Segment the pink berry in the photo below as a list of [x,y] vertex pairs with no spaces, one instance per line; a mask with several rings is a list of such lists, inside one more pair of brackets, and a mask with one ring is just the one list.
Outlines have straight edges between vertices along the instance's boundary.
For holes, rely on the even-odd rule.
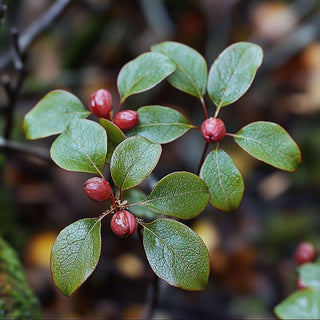
[[298,278],[296,285],[298,290],[301,290],[309,288],[308,287],[304,285],[304,284],[300,278]]
[[109,91],[105,89],[99,89],[91,95],[89,104],[91,112],[95,115],[99,117],[109,119],[110,117],[110,113],[112,110],[113,104],[112,97]]
[[97,201],[105,201],[109,199],[112,193],[112,190],[110,185],[105,179],[98,177],[94,177],[89,179],[85,182],[84,190],[85,194],[90,198]]
[[133,234],[137,228],[137,221],[135,217],[129,211],[125,210],[120,210],[122,211],[117,211],[112,217],[110,225],[113,232],[120,237],[125,238]]
[[201,133],[203,137],[208,143],[212,143],[220,141],[224,138],[226,133],[226,129],[224,123],[221,119],[213,118],[208,118],[202,123],[201,128]]
[[128,131],[135,127],[138,123],[139,121],[139,117],[137,112],[133,110],[126,110],[124,111],[118,112],[115,116],[113,121],[120,129],[124,131]]
[[300,243],[295,252],[295,260],[298,265],[314,261],[316,257],[316,250],[314,246],[311,243],[307,242],[302,242],[304,243]]

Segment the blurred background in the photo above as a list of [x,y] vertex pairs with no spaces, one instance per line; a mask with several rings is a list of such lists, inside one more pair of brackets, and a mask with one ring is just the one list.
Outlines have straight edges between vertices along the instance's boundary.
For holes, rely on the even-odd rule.
[[[49,91],[58,88],[67,90],[78,96],[87,108],[90,95],[99,88],[107,88],[113,95],[115,107],[119,101],[116,85],[117,75],[124,64],[149,49],[151,45],[167,40],[179,41],[196,49],[206,58],[209,67],[224,48],[237,41],[250,41],[261,45],[265,53],[264,61],[251,88],[239,101],[221,110],[220,115],[225,122],[228,132],[233,133],[252,121],[263,120],[277,122],[289,132],[301,149],[303,162],[297,173],[286,173],[259,162],[247,155],[228,137],[221,145],[232,157],[244,177],[246,189],[242,203],[235,212],[225,213],[209,207],[189,224],[205,239],[211,256],[211,274],[208,287],[204,292],[187,292],[159,282],[159,300],[154,316],[168,318],[273,318],[273,307],[296,289],[296,268],[293,252],[300,241],[311,241],[319,250],[320,202],[320,4],[317,0],[272,1],[254,0],[76,0],[12,0],[0,2],[0,131],[0,235],[20,259],[30,287],[39,301],[42,318],[139,318],[143,314],[153,277],[137,235],[128,239],[117,238],[110,230],[107,219],[103,223],[101,260],[92,276],[69,298],[63,296],[52,283],[49,266],[50,249],[59,231],[69,224],[81,218],[98,216],[104,209],[103,205],[95,203],[86,197],[82,187],[89,175],[64,171],[51,163],[48,157],[50,146],[55,137],[34,141],[26,141],[22,131],[23,116]],[[196,171],[204,144],[199,132],[195,129],[176,141],[164,146],[162,158],[153,175],[156,180],[175,170]],[[201,105],[196,99],[171,87],[168,83],[164,82],[156,88],[128,99],[124,108],[136,109],[144,105],[158,104],[173,107],[185,114],[193,123],[200,125],[203,120]],[[10,303],[10,294],[5,285],[7,263],[0,245],[0,310]],[[206,96],[209,115],[213,115],[215,108]],[[33,299],[29,310],[37,310],[37,302]]]

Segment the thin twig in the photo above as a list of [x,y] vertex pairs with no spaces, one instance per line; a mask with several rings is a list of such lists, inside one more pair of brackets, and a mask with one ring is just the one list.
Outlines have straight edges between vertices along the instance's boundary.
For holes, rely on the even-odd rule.
[[41,159],[48,163],[52,164],[52,161],[49,155],[49,153],[44,151],[32,148],[29,146],[19,143],[7,140],[1,137],[0,138],[0,149],[18,152],[19,153],[35,157],[39,159]]
[[202,156],[198,166],[197,173],[198,176],[200,173],[201,168],[203,164],[207,151],[209,145],[210,144],[206,142],[205,146],[203,150]]
[[12,52],[12,56],[14,60],[14,64],[17,71],[17,78],[15,83],[12,83],[9,76],[5,75],[2,78],[2,84],[4,89],[7,96],[8,102],[6,108],[6,123],[4,131],[4,139],[10,139],[13,123],[13,118],[15,106],[19,95],[22,84],[26,74],[24,64],[24,58],[20,51],[19,44],[19,36],[17,28],[12,28],[11,31]]
[[[27,49],[34,41],[38,36],[49,28],[55,20],[59,18],[62,14],[66,8],[73,0],[58,0],[53,3],[51,7],[38,19],[23,33],[19,39],[18,44],[21,53],[24,53]],[[7,52],[1,57],[0,62],[0,70],[2,70],[12,61],[13,57],[11,52]]]

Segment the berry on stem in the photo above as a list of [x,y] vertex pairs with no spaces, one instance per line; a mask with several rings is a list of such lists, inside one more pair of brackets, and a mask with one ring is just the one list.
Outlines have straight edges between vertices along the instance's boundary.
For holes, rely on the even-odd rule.
[[93,114],[99,117],[103,118],[110,119],[110,113],[112,110],[113,104],[112,97],[109,91],[105,89],[99,89],[91,95],[89,103],[90,109]]
[[113,232],[120,237],[125,238],[133,234],[137,228],[137,222],[136,218],[132,215],[132,213],[127,210],[120,210],[115,213],[112,217],[110,225]]
[[225,136],[226,132],[226,129],[224,123],[221,119],[213,118],[212,117],[207,119],[202,123],[201,128],[201,133],[206,142],[211,143],[218,142],[222,140]]
[[116,114],[113,121],[120,129],[124,131],[128,131],[135,127],[138,123],[139,121],[139,117],[137,112],[133,110],[123,110],[125,111],[121,111]]
[[112,194],[112,190],[110,184],[104,179],[100,177],[95,177],[88,179],[85,183],[84,190],[85,194],[91,199],[95,200],[96,201],[104,201],[108,200],[111,196]]
[[314,261],[316,257],[316,250],[312,243],[306,242],[301,242],[296,249],[295,254],[295,260],[298,265]]

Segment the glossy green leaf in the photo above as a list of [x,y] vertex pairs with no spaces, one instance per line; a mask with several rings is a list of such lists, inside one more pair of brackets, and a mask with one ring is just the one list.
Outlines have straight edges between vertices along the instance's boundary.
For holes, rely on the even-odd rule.
[[100,117],[99,122],[105,129],[107,133],[108,140],[107,147],[107,156],[106,161],[109,162],[111,161],[111,157],[113,153],[116,146],[122,142],[125,138],[125,136],[123,132],[112,122],[108,120],[101,118]]
[[263,55],[262,49],[257,45],[245,42],[239,42],[227,47],[214,62],[209,71],[208,82],[208,93],[211,99],[216,105],[219,108],[231,104],[240,98],[250,87],[257,70],[262,63]]
[[237,144],[247,152],[254,157],[275,167],[283,170],[292,172],[297,170],[301,163],[301,153],[297,145],[291,137],[282,127],[277,124],[269,122],[260,121],[258,122],[254,122],[246,126],[236,133],[234,138]]
[[96,267],[100,256],[101,246],[101,237],[100,233],[101,227],[101,221],[96,218],[88,218],[79,220],[63,229],[59,234],[52,248],[51,255],[51,270],[53,279],[56,285],[64,295],[69,296],[89,277]]
[[24,118],[23,127],[24,132],[27,139],[36,139],[58,134],[65,130],[68,124],[73,120],[86,118],[91,113],[86,110],[80,100],[72,94],[63,90],[55,90],[50,92],[36,104],[36,106],[29,111]]
[[147,199],[142,203],[150,209],[155,212],[183,219],[190,219],[200,214],[205,208],[209,200],[209,194],[208,189],[204,181],[194,174],[187,172],[175,172],[166,176],[158,182]]
[[306,290],[301,290],[294,293],[287,298],[275,307],[274,311],[277,316],[282,319],[320,319],[320,290],[304,289]]
[[67,128],[54,142],[51,147],[50,153],[53,160],[57,165],[66,170],[101,174],[100,173],[103,169],[105,164],[107,149],[107,136],[105,130],[97,123],[89,120],[85,120],[75,120],[70,123]]
[[159,106],[145,106],[138,109],[139,121],[139,125],[132,129],[129,133],[130,136],[135,135],[139,135],[144,137],[153,142],[162,144],[170,142],[175,140],[181,136],[194,126],[188,122],[188,121],[182,114],[175,110],[167,107]]
[[[145,206],[140,204],[141,205],[134,206],[130,206],[129,209],[135,216],[141,219],[148,220],[154,220],[159,217],[158,214],[156,214],[150,210]],[[123,194],[123,199],[127,201],[129,205],[139,203],[147,197],[147,195],[143,192],[142,191],[135,188],[134,189],[130,189],[125,191]]]
[[126,64],[120,71],[117,81],[118,89],[121,97],[121,101],[123,101],[128,97],[134,94],[142,92],[151,89],[163,80],[172,73],[173,73],[176,67],[172,60],[165,56],[159,53],[152,52],[148,52],[141,55]]
[[200,176],[206,183],[209,189],[210,197],[210,203],[215,207],[221,210],[230,212],[236,209],[240,204],[244,190],[244,183],[241,174],[228,154],[222,150],[217,148],[208,154],[203,164],[200,172]]
[[179,222],[167,219],[159,219],[150,223],[144,224],[143,241],[145,252],[150,265],[156,275],[173,286],[179,287],[186,290],[203,290],[207,286],[210,267],[209,255],[205,245],[200,237],[190,228]]
[[299,267],[299,275],[302,282],[306,287],[320,290],[320,264],[318,263],[306,263]]
[[195,50],[183,44],[171,41],[167,41],[151,47],[152,51],[161,53],[169,57],[175,63],[177,67],[174,73],[168,77],[168,81],[175,87],[189,94],[199,98],[203,97],[206,91],[207,77],[207,67],[206,62],[202,56]]
[[111,159],[110,168],[113,180],[118,187],[123,190],[129,189],[137,185],[149,176],[159,161],[162,149],[160,144],[153,143],[143,137],[135,136],[127,139],[120,143],[115,149]]

